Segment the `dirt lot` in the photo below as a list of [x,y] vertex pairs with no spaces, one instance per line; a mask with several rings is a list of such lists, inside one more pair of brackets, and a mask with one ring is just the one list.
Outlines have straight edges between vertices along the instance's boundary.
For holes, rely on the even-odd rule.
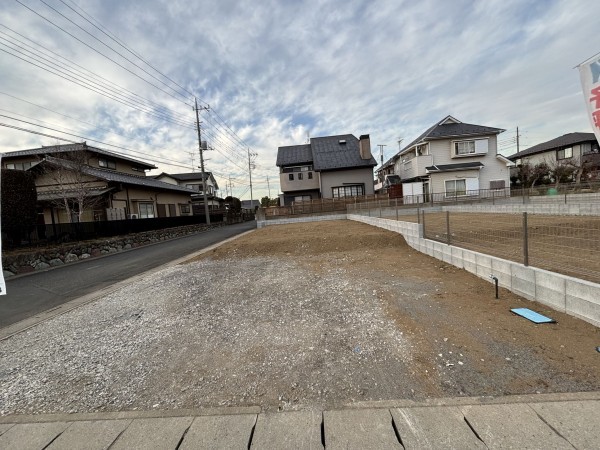
[[[185,408],[226,405],[260,405],[266,410],[338,407],[355,401],[366,400],[582,391],[600,389],[600,329],[502,290],[495,301],[493,284],[410,249],[399,235],[351,221],[338,221],[268,227],[254,232],[184,264],[145,278],[102,299],[0,343],[0,413]],[[510,307],[530,307],[557,320],[556,324],[536,325],[509,312]]]

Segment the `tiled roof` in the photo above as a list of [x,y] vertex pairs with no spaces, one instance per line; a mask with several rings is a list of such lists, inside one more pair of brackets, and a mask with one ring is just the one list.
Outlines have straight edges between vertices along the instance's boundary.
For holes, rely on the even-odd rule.
[[3,157],[4,159],[8,158],[25,156],[42,155],[71,152],[78,151],[87,150],[91,152],[124,160],[134,163],[139,166],[149,169],[157,169],[154,165],[116,153],[95,147],[89,146],[85,143],[80,143],[76,144],[69,144],[43,147],[39,148],[16,151],[8,152],[4,153]]
[[174,174],[163,172],[161,174],[152,176],[152,178],[158,179],[162,176],[167,176],[172,178],[178,181],[203,181],[205,176],[207,180],[212,179],[215,189],[219,189],[216,180],[211,172],[204,172],[204,177],[202,172],[194,172]]
[[[322,171],[349,168],[375,167],[377,163],[373,157],[367,160],[361,159],[359,148],[359,140],[351,134],[343,135],[313,138],[310,140],[313,152],[314,161],[313,164],[315,170]],[[339,141],[346,141],[343,144]]]
[[[498,134],[506,130],[493,127],[462,123],[449,116],[428,129],[399,152],[401,154],[407,151],[412,147],[422,142],[425,142],[430,140],[459,137],[479,136],[493,134]],[[450,118],[457,122],[445,123],[449,117]]]
[[276,165],[279,167],[300,164],[313,163],[313,156],[310,144],[304,144],[302,145],[286,146],[280,147],[279,146]]
[[596,141],[595,133],[573,132],[561,136],[546,142],[541,143],[523,150],[508,157],[508,159],[513,160],[518,159],[522,157],[544,152],[546,151],[590,141]]
[[[157,189],[175,191],[191,194],[196,193],[193,190],[180,186],[158,181],[151,177],[140,176],[122,173],[106,169],[97,168],[84,165],[80,167],[82,173],[101,179],[112,182],[123,183]],[[52,165],[68,168],[74,168],[72,163],[63,159],[47,156],[44,160],[32,167],[30,170],[40,166],[45,163]]]
[[427,172],[441,172],[461,170],[479,169],[485,166],[480,162],[467,162],[463,163],[459,163],[440,165],[435,165],[429,166],[425,168]]

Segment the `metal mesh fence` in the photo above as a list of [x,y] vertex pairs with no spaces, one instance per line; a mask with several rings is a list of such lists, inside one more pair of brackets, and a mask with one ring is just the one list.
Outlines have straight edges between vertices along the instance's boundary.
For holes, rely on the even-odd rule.
[[506,214],[439,212],[426,212],[421,217],[425,238],[442,242],[548,270],[600,283],[600,216],[552,216],[529,214]]

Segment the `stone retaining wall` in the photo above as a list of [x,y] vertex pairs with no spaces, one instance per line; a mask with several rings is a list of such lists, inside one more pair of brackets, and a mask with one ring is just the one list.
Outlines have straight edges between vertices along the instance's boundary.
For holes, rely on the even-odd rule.
[[194,234],[224,225],[222,223],[209,225],[201,224],[190,225],[108,238],[69,243],[49,247],[3,252],[2,259],[3,274],[5,278],[20,274],[46,269],[54,266],[58,266],[85,259],[118,252],[162,241]]

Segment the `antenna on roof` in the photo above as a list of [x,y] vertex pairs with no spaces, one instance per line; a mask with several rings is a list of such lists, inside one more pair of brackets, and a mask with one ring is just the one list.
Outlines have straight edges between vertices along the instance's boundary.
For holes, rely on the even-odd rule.
[[402,148],[402,143],[404,139],[405,138],[399,137],[398,137],[397,141],[399,148],[400,151]]
[[307,131],[306,134],[306,144],[309,144],[310,142],[310,138],[309,131]]

